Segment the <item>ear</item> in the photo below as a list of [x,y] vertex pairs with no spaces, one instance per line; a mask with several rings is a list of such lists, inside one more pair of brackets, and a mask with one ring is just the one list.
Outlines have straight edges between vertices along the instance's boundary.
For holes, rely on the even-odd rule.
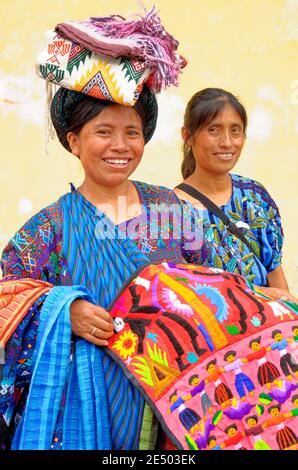
[[184,126],[183,126],[181,130],[181,135],[184,142],[186,144],[190,146],[191,146],[192,140],[190,132],[188,128]]
[[78,157],[80,156],[80,140],[78,134],[77,134],[73,132],[68,132],[67,135],[67,140],[71,150],[72,154],[73,154]]

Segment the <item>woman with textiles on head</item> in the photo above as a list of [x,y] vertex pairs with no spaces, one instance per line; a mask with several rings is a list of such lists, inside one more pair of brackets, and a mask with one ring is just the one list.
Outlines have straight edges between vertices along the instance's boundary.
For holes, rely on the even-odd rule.
[[[188,261],[214,267],[241,274],[249,281],[258,286],[269,286],[264,292],[273,298],[285,300],[295,300],[289,293],[286,279],[281,264],[281,253],[283,241],[283,233],[278,208],[264,187],[259,183],[251,179],[230,173],[239,159],[246,138],[247,116],[245,108],[234,95],[227,91],[216,88],[207,88],[196,93],[187,104],[182,131],[183,145],[183,153],[182,174],[185,181],[174,190],[182,200],[189,201],[198,208],[198,221],[202,223],[204,236],[201,250],[187,253]],[[226,226],[232,221],[236,229],[231,230]]]
[[[130,180],[130,176],[140,162],[145,145],[153,135],[157,114],[156,98],[149,86],[144,85],[142,91],[138,86],[136,103],[126,107],[117,100],[123,95],[119,92],[109,101],[88,96],[89,86],[84,87],[81,93],[61,87],[52,99],[51,118],[62,146],[80,158],[85,175],[83,183],[31,218],[15,235],[4,250],[1,265],[4,277],[0,284],[0,342],[6,345],[0,390],[0,432],[2,449],[63,449],[67,450],[94,449],[153,449],[156,445],[156,429],[151,411],[145,405],[139,387],[134,386],[116,360],[112,359],[105,348],[113,334],[114,326],[109,310],[110,305],[132,277],[149,264],[160,264],[162,269],[171,268],[171,263],[184,263],[185,243],[177,234],[175,220],[168,221],[166,229],[156,226],[166,211],[174,218],[176,209],[179,217],[185,206],[174,193],[168,189]],[[192,329],[188,318],[181,318],[175,310],[157,319],[158,333],[172,349],[175,362],[187,360],[190,369],[195,354],[188,356],[185,346],[196,348],[195,360],[207,353],[209,333],[197,324]],[[80,83],[87,74],[89,56],[78,51],[85,67],[80,67],[81,78],[76,77],[75,84]],[[136,347],[136,335],[130,335],[120,346],[126,354]],[[136,291],[133,301],[134,312],[142,312],[143,306]],[[166,301],[187,309],[192,309],[173,296]],[[41,75],[53,77],[53,68],[43,66]],[[207,319],[220,330],[210,311]],[[148,330],[139,328],[139,336],[147,337]],[[188,331],[188,336],[177,337],[176,331]],[[219,312],[221,321],[226,319],[225,312]],[[96,80],[97,72],[90,80],[91,86]],[[214,341],[222,340],[219,330]],[[195,303],[198,299],[193,291],[191,297]],[[176,367],[172,377],[181,374]],[[141,286],[146,292],[146,278]],[[203,334],[207,339],[202,349]],[[163,213],[152,210],[157,206]],[[184,232],[186,239],[192,239]]]
[[[119,54],[113,49],[114,59],[106,56],[100,61],[94,53],[66,39],[59,38],[59,52],[56,48],[57,37],[54,33],[46,52],[46,58],[54,50],[56,55],[63,50],[63,64],[69,52],[67,68],[56,75],[61,86],[61,77],[73,74],[76,87],[88,76],[89,82],[78,91],[62,86],[54,95],[51,105],[51,118],[61,144],[80,159],[85,175],[83,183],[31,218],[14,236],[4,250],[1,265],[4,278],[1,284],[1,310],[0,339],[6,346],[6,358],[1,386],[0,419],[2,446],[14,449],[125,449],[152,448],[149,437],[142,432],[142,424],[148,417],[144,411],[144,400],[138,391],[127,379],[121,369],[99,346],[105,346],[114,329],[112,318],[106,309],[127,280],[141,267],[157,260],[184,261],[181,251],[181,241],[173,238],[173,229],[164,240],[150,238],[150,205],[179,206],[180,202],[173,192],[164,188],[129,180],[130,176],[140,163],[145,145],[151,138],[156,126],[158,108],[155,94],[150,87],[157,84],[158,72],[144,74],[143,62],[125,57],[119,57],[119,68],[115,71]],[[178,44],[163,28],[153,8],[141,22],[149,23],[142,33],[147,45],[155,24],[159,50],[168,41],[163,52],[166,64],[177,75],[163,74],[165,87],[176,80],[182,66],[180,57],[174,52]],[[50,62],[40,65],[40,75],[50,80],[56,77]],[[133,82],[135,87],[132,103],[123,102],[123,97]],[[101,19],[96,18],[91,25],[91,39],[95,41],[94,29]],[[104,67],[90,76],[90,71],[99,63]],[[122,20],[111,16],[110,23],[121,24]],[[114,48],[122,40],[117,38],[108,45]],[[56,348],[54,363],[47,362]],[[82,25],[79,21],[74,27],[80,34]],[[154,58],[151,47],[149,65]],[[111,67],[113,74],[109,81],[108,71]],[[143,84],[149,75],[150,86]],[[97,87],[92,85],[102,76]],[[103,22],[105,26],[109,23],[106,16]],[[36,366],[32,376],[32,363]],[[52,324],[46,324],[50,316]],[[65,306],[65,315],[60,312]]]

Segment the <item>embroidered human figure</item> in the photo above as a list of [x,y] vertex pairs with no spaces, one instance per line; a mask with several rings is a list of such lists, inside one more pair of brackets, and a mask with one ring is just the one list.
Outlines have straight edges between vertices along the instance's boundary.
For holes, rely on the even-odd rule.
[[291,400],[294,406],[294,407],[291,411],[291,415],[296,417],[298,416],[298,394],[297,394],[293,395],[293,396]]
[[280,355],[280,366],[285,376],[290,380],[293,378],[291,372],[298,376],[298,365],[287,350],[288,344],[294,341],[293,338],[283,338],[283,334],[282,334],[281,330],[273,330],[272,335],[273,341],[267,349],[267,350],[271,349],[272,350],[278,350]]
[[212,411],[212,402],[208,395],[207,394],[205,389],[205,385],[206,385],[204,380],[200,381],[199,380],[199,376],[198,374],[194,374],[189,378],[188,383],[193,387],[186,396],[183,397],[185,401],[189,400],[195,396],[199,394],[201,398],[201,404],[203,412],[203,415],[206,416],[207,412],[211,413]]
[[242,446],[241,442],[245,434],[246,433],[238,431],[237,425],[234,423],[225,428],[224,432],[229,436],[224,442],[220,444],[220,447],[223,448],[233,446],[235,450],[244,450],[246,449]]
[[272,450],[268,444],[263,440],[261,435],[264,431],[264,429],[262,425],[258,424],[258,418],[255,414],[250,416],[246,417],[245,421],[248,426],[249,427],[244,430],[246,436],[250,437],[251,436],[253,438],[254,442],[254,449],[257,450]]
[[297,408],[298,410],[298,394],[297,394],[293,395],[293,396],[291,400],[296,410]]
[[270,426],[276,426],[277,431],[276,436],[276,440],[280,450],[284,450],[288,449],[295,450],[297,449],[298,439],[296,435],[292,429],[284,424],[284,421],[293,416],[292,412],[282,413],[280,412],[281,408],[281,404],[275,404],[268,408],[268,412],[271,414],[271,418],[270,418],[263,423],[263,428],[266,428]]
[[224,372],[235,371],[235,386],[240,398],[244,399],[246,395],[246,391],[251,395],[253,395],[255,387],[252,381],[247,375],[243,373],[241,367],[243,363],[247,362],[247,359],[236,359],[236,351],[229,350],[224,356],[224,360],[229,364],[223,367]]
[[214,359],[206,364],[206,368],[208,372],[208,376],[206,377],[205,382],[207,384],[210,382],[214,382],[215,387],[214,396],[217,403],[223,408],[227,407],[230,403],[233,397],[233,394],[231,390],[227,385],[222,382],[220,377],[222,373],[221,369],[216,365],[218,360]]
[[298,342],[298,326],[293,326],[292,328],[293,336],[293,340],[296,342]]
[[208,444],[208,439],[210,435],[211,431],[215,430],[215,425],[213,425],[209,417],[205,423],[201,422],[202,431],[199,432],[195,439],[195,441],[199,450],[201,450],[206,449],[206,448]]
[[283,379],[278,381],[277,386],[272,388],[269,395],[272,399],[277,401],[279,404],[283,404],[286,400],[288,400],[294,390],[295,392],[298,386],[297,384],[287,380],[288,379]]
[[216,436],[212,435],[208,437],[208,443],[207,445],[208,449],[213,450],[221,450],[221,449],[220,445],[217,444],[217,440]]
[[249,414],[254,405],[245,401],[239,400],[235,400],[237,399],[233,397],[231,405],[232,406],[226,407],[223,413],[231,420],[238,420]]
[[168,410],[168,413],[171,413],[177,409],[179,413],[179,419],[183,426],[193,435],[199,428],[199,423],[201,418],[193,409],[185,407],[185,402],[183,398],[177,396],[177,389],[170,395],[169,400],[172,404]]
[[280,377],[280,373],[276,366],[271,362],[266,359],[266,354],[267,352],[265,347],[261,347],[261,335],[257,338],[253,339],[248,343],[250,348],[253,352],[247,355],[246,359],[250,362],[257,360],[258,367],[257,376],[260,386],[266,386],[269,390],[273,384]]

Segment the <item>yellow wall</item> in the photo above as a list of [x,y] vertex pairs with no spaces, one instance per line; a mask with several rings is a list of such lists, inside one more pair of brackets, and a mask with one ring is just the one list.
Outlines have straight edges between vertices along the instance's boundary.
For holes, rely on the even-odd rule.
[[[180,40],[180,50],[190,61],[180,80],[180,87],[171,89],[159,96],[160,112],[158,127],[155,137],[147,146],[142,164],[135,174],[135,178],[172,187],[180,180],[180,130],[184,106],[193,93],[210,85],[225,88],[240,96],[248,111],[250,123],[246,147],[236,170],[263,183],[278,203],[282,216],[285,234],[284,265],[292,291],[298,294],[298,255],[296,246],[298,158],[298,0],[155,0],[165,28]],[[108,0],[0,0],[1,29],[0,35],[0,124],[1,128],[0,215],[0,249],[25,220],[68,190],[68,182],[79,183],[82,176],[79,163],[56,142],[49,143],[47,155],[44,146],[44,81],[35,76],[34,61],[43,46],[44,31],[67,19],[80,19],[94,15],[117,13],[127,16],[141,10],[136,1]],[[152,2],[144,1],[146,8],[152,7]]]

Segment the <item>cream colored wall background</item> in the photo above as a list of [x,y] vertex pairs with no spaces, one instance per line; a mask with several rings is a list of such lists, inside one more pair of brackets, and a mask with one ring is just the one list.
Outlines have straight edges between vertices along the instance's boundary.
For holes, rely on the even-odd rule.
[[[298,154],[298,0],[191,0],[156,0],[155,4],[159,11],[163,24],[180,42],[180,50],[190,61],[180,80],[180,87],[170,89],[159,97],[160,111],[158,129],[154,138],[147,146],[141,166],[135,174],[135,178],[172,187],[180,180],[180,131],[184,106],[193,93],[208,86],[222,87],[238,95],[246,106],[250,122],[246,146],[236,171],[261,181],[265,185],[280,207],[285,233],[284,266],[292,291],[298,294],[298,255],[296,242],[298,222],[297,204]],[[80,19],[94,15],[117,13],[127,16],[140,11],[139,5],[133,0],[108,0],[0,0],[1,31],[0,36],[0,124],[1,128],[0,165],[0,250],[17,229],[32,215],[67,191],[69,182],[79,183],[82,177],[79,163],[56,142],[49,143],[47,154],[44,147],[44,81],[35,76],[34,61],[43,46],[44,31],[67,19]],[[145,7],[150,8],[152,3],[144,0]]]

